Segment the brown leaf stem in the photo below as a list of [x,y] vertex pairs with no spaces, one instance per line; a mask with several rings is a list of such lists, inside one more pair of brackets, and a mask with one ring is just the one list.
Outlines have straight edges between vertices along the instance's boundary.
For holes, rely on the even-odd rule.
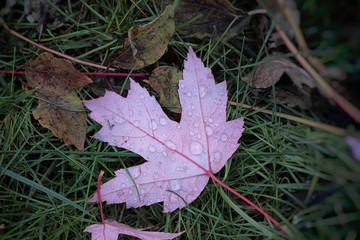
[[37,47],[54,54],[70,60],[78,63],[94,67],[104,69],[108,69],[113,71],[116,69],[112,68],[108,68],[107,66],[100,65],[95,63],[92,63],[78,59],[75,58],[62,53],[55,50],[49,48],[41,44],[35,42],[18,33],[14,30],[10,29],[2,18],[0,16],[0,22],[7,31],[13,35],[23,40],[32,44]]
[[[248,104],[242,104],[242,107],[260,112],[271,115],[274,114],[278,117],[286,119],[300,123],[313,127],[341,136],[349,136],[360,137],[360,134],[356,133],[353,133],[349,132],[345,129],[318,122],[317,122],[299,117],[288,114],[276,112],[274,112],[271,110],[264,109],[260,107],[247,105]],[[240,105],[240,103],[229,101],[228,103],[233,106]]]
[[333,89],[331,87],[319,74],[306,60],[298,51],[286,35],[277,24],[275,27],[288,49],[293,53],[298,61],[303,67],[314,79],[322,91],[328,99],[332,99],[350,116],[358,123],[360,123],[360,111],[354,106],[344,98],[340,95]]
[[[126,76],[135,77],[146,77],[150,74],[143,73],[145,74],[139,73],[116,73],[98,72],[80,72],[85,75],[96,76],[113,76],[128,77]],[[0,74],[2,73],[9,74],[22,75],[26,73],[23,71],[14,71],[10,70],[8,71],[4,70],[0,70]]]

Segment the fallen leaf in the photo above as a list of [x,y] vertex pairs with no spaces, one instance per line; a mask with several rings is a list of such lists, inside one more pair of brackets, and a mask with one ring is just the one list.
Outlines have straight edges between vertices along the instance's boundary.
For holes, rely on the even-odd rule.
[[[102,129],[93,137],[119,147],[127,149],[142,156],[147,162],[127,169],[130,175],[123,169],[116,171],[116,177],[101,186],[101,198],[109,204],[126,202],[127,207],[138,207],[163,202],[163,212],[170,212],[186,206],[185,202],[190,203],[196,199],[205,187],[211,175],[219,171],[239,146],[238,141],[243,131],[243,118],[230,121],[226,121],[227,90],[225,81],[216,85],[210,68],[206,68],[190,47],[187,59],[184,63],[183,80],[179,81],[179,94],[182,111],[180,124],[168,118],[154,98],[147,91],[134,81],[130,79],[130,89],[126,98],[120,96],[113,92],[106,92],[105,97],[83,102],[92,112],[89,116],[102,125]],[[97,193],[89,201],[93,202],[98,201]]]
[[102,240],[100,239],[108,240],[117,240],[120,234],[136,237],[143,240],[162,240],[173,239],[179,236],[185,232],[175,233],[154,232],[148,231],[144,231],[144,229],[136,229],[128,226],[124,224],[118,223],[113,220],[105,220],[105,224],[94,224],[87,227],[83,232],[88,232],[92,234],[92,240]]
[[151,22],[147,24],[130,28],[128,34],[130,39],[125,44],[123,53],[115,59],[114,64],[115,64],[124,69],[139,69],[152,64],[159,60],[163,55],[173,34],[175,29],[174,16],[172,5],[168,5],[162,14]]
[[78,150],[82,150],[85,142],[87,125],[86,120],[86,115],[81,101],[74,90],[93,82],[90,79],[75,69],[69,61],[62,59],[54,58],[51,53],[42,53],[34,60],[27,61],[24,66],[27,83],[30,88],[35,89],[35,94],[39,99],[39,103],[36,110],[33,113],[34,118],[38,120],[41,125],[51,130],[54,135],[64,141],[66,145],[74,145]]
[[178,89],[178,84],[179,80],[183,77],[182,73],[177,67],[167,66],[162,66],[155,69],[152,73],[149,78],[149,83],[152,88],[159,94],[159,101],[161,105],[167,107],[170,111],[174,112],[179,113],[181,112],[181,108],[179,100]]
[[[257,65],[253,73],[254,74],[250,73],[242,78],[242,80],[249,83],[253,88],[261,90],[266,89],[274,85],[279,86],[280,82],[279,81],[286,72],[287,75],[293,84],[289,85],[285,83],[282,89],[277,86],[277,93],[279,93],[278,100],[280,100],[276,103],[283,104],[287,104],[293,106],[299,106],[304,108],[308,108],[310,103],[310,93],[304,86],[309,89],[316,87],[316,84],[312,77],[303,69],[295,64],[290,59],[286,58],[273,58],[275,57],[279,57],[279,55],[275,53],[266,57],[262,60],[264,63]],[[292,85],[296,85],[295,89]],[[305,101],[301,101],[302,98]]]
[[[247,18],[243,21],[246,15],[244,11],[238,8],[236,8],[227,0],[181,0],[176,8],[175,17],[175,22],[178,30],[195,34],[196,37],[201,38],[206,37],[206,36],[219,38],[226,30],[227,32],[225,38],[233,36],[243,31],[250,19]],[[173,1],[168,0],[163,0],[164,4],[168,4]],[[230,24],[235,20],[236,19],[232,26],[229,28]]]

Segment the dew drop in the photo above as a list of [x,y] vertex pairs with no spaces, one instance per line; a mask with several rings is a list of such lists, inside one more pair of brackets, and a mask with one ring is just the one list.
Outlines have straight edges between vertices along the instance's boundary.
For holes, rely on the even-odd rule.
[[219,152],[215,152],[214,155],[213,162],[215,163],[219,163],[221,161],[222,157],[221,153]]
[[187,114],[188,116],[192,116],[192,112],[190,111],[188,111]]
[[211,127],[207,126],[205,129],[207,134],[207,136],[211,136],[212,135],[214,131]]
[[181,189],[181,182],[178,180],[174,180],[170,182],[170,186],[172,190],[176,191],[180,189]]
[[157,149],[153,146],[149,146],[149,148],[148,148],[150,152],[154,153],[156,150]]
[[210,117],[207,121],[210,123],[212,123],[214,120],[211,118]]
[[132,167],[134,168],[129,168],[129,171],[132,177],[132,178],[136,178],[140,176],[141,172],[141,168],[139,167]]
[[140,97],[142,99],[144,99],[144,95],[141,94]]
[[194,131],[190,130],[189,134],[191,135],[189,136],[194,136],[195,135]]
[[194,110],[195,110],[196,106],[195,108],[195,105],[191,105],[191,109]]
[[153,129],[154,130],[158,128],[158,125],[157,124],[153,119],[149,124],[150,129]]
[[126,184],[124,183],[122,183],[121,186],[123,188],[125,188]]
[[201,133],[198,133],[197,136],[198,139],[201,139],[202,136]]
[[175,143],[170,140],[166,141],[165,143],[170,149],[175,150],[176,148],[176,147]]
[[180,83],[180,88],[184,88],[185,87],[183,83]]
[[163,151],[162,154],[163,157],[167,157],[168,155],[169,154],[165,151]]
[[167,120],[165,118],[161,117],[159,120],[160,124],[162,125],[166,125],[167,124]]
[[200,90],[200,97],[202,98],[206,96],[207,92],[207,87],[203,85],[200,85],[199,92]]
[[217,93],[221,96],[223,96],[224,95],[224,91],[220,91]]
[[195,141],[191,143],[190,146],[190,152],[195,155],[198,155],[202,153],[203,151],[203,147],[201,143]]
[[198,123],[194,123],[194,127],[197,127],[195,128],[199,127],[199,124]]
[[154,180],[155,179],[158,179],[159,177],[159,173],[157,172],[156,171],[153,175]]
[[139,120],[138,122],[137,120],[133,122],[133,125],[136,127],[140,126],[139,125]]
[[171,194],[170,198],[170,202],[174,202],[173,203],[178,201],[179,197],[177,195],[173,194]]
[[188,92],[186,93],[187,97],[191,97],[192,93],[191,95],[191,92]]
[[226,140],[227,142],[228,136],[224,133],[220,135],[222,136],[220,137],[221,141],[225,142]]

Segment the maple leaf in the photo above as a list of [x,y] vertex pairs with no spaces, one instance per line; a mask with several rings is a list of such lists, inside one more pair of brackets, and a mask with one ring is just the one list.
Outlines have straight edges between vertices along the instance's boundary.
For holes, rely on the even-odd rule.
[[[101,198],[109,204],[125,202],[127,207],[138,207],[159,202],[164,202],[163,212],[170,212],[185,206],[185,202],[190,203],[198,197],[206,185],[210,177],[221,169],[239,146],[238,141],[243,131],[243,118],[230,121],[226,121],[227,90],[225,81],[216,85],[210,69],[206,68],[190,47],[187,59],[184,63],[183,80],[179,81],[179,94],[182,111],[180,123],[170,120],[153,97],[137,83],[130,79],[130,89],[126,98],[122,97],[116,93],[107,91],[104,97],[84,102],[85,106],[93,112],[89,115],[103,126],[94,137],[100,140],[119,147],[127,149],[140,155],[147,161],[141,165],[128,168],[130,175],[123,169],[116,171],[116,177],[101,186]],[[89,201],[93,202],[98,201],[98,197],[96,193]]]
[[143,240],[159,240],[172,239],[177,237],[184,233],[184,231],[179,233],[168,233],[158,232],[144,231],[144,229],[136,229],[124,224],[118,223],[113,220],[105,220],[105,224],[94,224],[87,227],[83,232],[88,232],[92,233],[92,239],[101,240],[101,239],[112,240],[117,240],[119,235],[122,234],[131,236],[139,238]]

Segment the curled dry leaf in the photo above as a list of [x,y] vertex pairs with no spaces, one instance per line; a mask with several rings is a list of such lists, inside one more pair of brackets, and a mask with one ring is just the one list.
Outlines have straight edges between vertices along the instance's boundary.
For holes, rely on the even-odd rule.
[[66,145],[74,145],[77,149],[82,150],[85,142],[87,125],[86,120],[86,116],[80,99],[74,90],[93,82],[90,79],[75,69],[69,61],[62,59],[54,58],[51,53],[42,53],[34,60],[30,60],[25,63],[25,74],[28,86],[33,89],[36,89],[35,94],[39,99],[39,103],[36,110],[33,113],[34,118],[38,120],[41,125],[51,130],[54,135],[64,141]]
[[[147,161],[141,165],[128,168],[128,172],[122,169],[115,172],[116,177],[101,186],[101,198],[109,204],[126,202],[126,207],[138,207],[159,202],[164,202],[163,212],[170,212],[183,207],[195,200],[205,187],[211,175],[219,171],[239,146],[238,141],[243,131],[243,118],[230,121],[226,121],[227,90],[225,81],[216,85],[210,68],[206,68],[190,47],[187,59],[184,64],[183,79],[179,81],[179,94],[182,111],[180,124],[168,118],[154,98],[147,91],[134,81],[130,80],[130,88],[126,99],[113,92],[106,92],[105,97],[83,102],[93,112],[89,115],[103,126],[94,137],[100,140],[119,147],[127,149],[140,155]],[[90,201],[99,201],[96,193]]]
[[120,234],[136,237],[143,240],[170,240],[175,238],[179,236],[185,232],[175,233],[154,232],[148,231],[144,231],[144,229],[136,229],[128,226],[124,224],[118,223],[113,220],[105,220],[105,224],[96,224],[88,226],[83,232],[91,232],[93,240],[117,240]]
[[[285,89],[279,90],[279,104],[289,104],[292,106],[296,105],[302,107],[307,108],[310,103],[309,96],[310,98],[310,93],[304,89],[304,86],[307,86],[308,88],[312,88],[316,87],[315,81],[313,79],[305,70],[298,66],[289,59],[287,58],[274,58],[279,57],[277,54],[273,54],[266,57],[261,61],[265,62],[256,66],[254,72],[249,74],[242,78],[243,81],[248,82],[250,81],[249,85],[256,89],[265,89],[270,87],[276,84],[280,80],[282,76],[286,73],[296,87],[296,89],[291,86],[285,86]],[[305,102],[299,102],[295,104],[292,98],[296,97],[298,94],[300,98],[300,100],[306,97]]]
[[179,100],[178,89],[178,84],[179,80],[183,77],[182,71],[180,71],[177,67],[167,66],[162,66],[155,69],[152,73],[149,78],[149,83],[152,88],[159,94],[159,102],[163,107],[167,107],[170,111],[174,112],[179,113],[181,112],[181,108]]
[[166,50],[169,42],[173,35],[175,29],[174,16],[172,5],[168,5],[163,13],[153,21],[147,24],[130,28],[129,33],[128,31],[129,39],[125,44],[123,53],[115,59],[114,64],[118,65],[120,68],[129,69],[139,69],[154,63],[162,57]]
[[[196,37],[201,38],[208,36],[219,38],[227,30],[226,37],[231,37],[243,31],[250,19],[248,18],[244,20],[246,15],[245,11],[235,7],[227,0],[181,0],[176,8],[175,17],[175,22],[179,31],[183,31],[189,33],[193,33]],[[164,2],[165,5],[173,2],[168,0],[162,1],[158,0],[158,2]],[[228,29],[230,25],[234,20],[236,19],[232,26]]]

